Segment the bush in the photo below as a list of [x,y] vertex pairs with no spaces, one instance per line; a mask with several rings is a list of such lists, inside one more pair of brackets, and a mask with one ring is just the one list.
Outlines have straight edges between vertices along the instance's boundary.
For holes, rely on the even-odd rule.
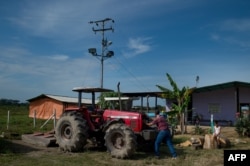
[[235,129],[237,133],[241,136],[246,136],[250,137],[250,122],[249,118],[239,118],[236,122],[235,127],[236,127]]
[[200,126],[196,125],[198,126],[195,126],[193,130],[194,130],[194,134],[199,135],[201,135],[205,133],[204,128],[203,130]]
[[213,131],[211,127],[207,129],[207,134],[213,134]]

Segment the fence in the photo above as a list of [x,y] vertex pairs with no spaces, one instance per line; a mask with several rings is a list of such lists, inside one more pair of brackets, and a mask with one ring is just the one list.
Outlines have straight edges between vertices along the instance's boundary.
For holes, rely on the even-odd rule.
[[[49,119],[48,118],[40,128],[43,128],[52,118],[53,120],[53,125],[55,130],[56,122],[56,110],[54,110],[52,115],[51,115]],[[33,121],[34,129],[36,126],[36,109],[34,112],[34,116]]]
[[[17,113],[18,112],[8,110],[7,113],[6,123],[6,127],[7,131],[10,129],[11,119],[13,119],[12,122],[13,123],[16,125],[16,124],[20,124],[20,126],[22,122],[26,120],[23,120],[22,116],[28,116],[27,114]],[[41,125],[40,129],[41,129],[51,120],[53,120],[53,126],[55,130],[56,122],[56,110],[54,110],[51,116]],[[34,111],[33,126],[35,129],[36,127],[36,121],[37,123],[36,115],[36,111]],[[1,123],[3,124],[5,120],[4,119],[3,112],[1,112],[0,117],[0,125]],[[13,115],[10,113],[14,112],[14,114]]]

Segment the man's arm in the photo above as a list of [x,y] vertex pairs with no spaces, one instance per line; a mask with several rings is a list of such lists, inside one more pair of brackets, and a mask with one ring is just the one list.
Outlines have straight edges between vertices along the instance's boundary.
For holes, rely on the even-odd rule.
[[153,125],[153,120],[152,122],[146,123],[146,125],[151,126]]
[[146,125],[151,126],[155,124],[156,124],[158,118],[154,118],[152,122],[146,123]]

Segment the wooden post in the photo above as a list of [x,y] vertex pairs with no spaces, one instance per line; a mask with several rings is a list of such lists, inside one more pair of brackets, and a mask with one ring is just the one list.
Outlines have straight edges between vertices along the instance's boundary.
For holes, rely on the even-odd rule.
[[7,120],[7,130],[9,130],[9,125],[10,115],[10,111],[8,109]]
[[214,124],[213,120],[214,122],[213,117],[213,112],[211,115],[210,124],[212,132],[213,135],[214,132]]
[[54,115],[54,120],[53,118],[54,122],[53,120],[54,124],[54,130],[56,126],[56,110],[55,108],[53,113]]
[[36,126],[36,110],[34,110],[33,125],[34,129]]
[[187,133],[187,120],[188,122],[187,117],[187,108],[185,108],[184,119],[184,124],[185,126],[184,133]]
[[[149,112],[149,95],[147,95],[147,112]],[[157,109],[157,108],[156,107],[156,109]]]
[[43,128],[49,121],[50,120],[54,117],[54,114],[52,114],[49,119],[45,120],[47,121],[39,128]]
[[120,92],[120,82],[118,82],[117,87],[118,91],[119,103],[119,108],[121,112],[122,109],[121,97]]

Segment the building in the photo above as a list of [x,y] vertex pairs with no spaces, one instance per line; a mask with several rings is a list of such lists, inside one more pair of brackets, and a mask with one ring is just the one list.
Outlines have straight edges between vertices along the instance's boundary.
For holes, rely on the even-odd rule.
[[213,114],[213,119],[222,122],[234,124],[236,120],[236,114],[240,114],[242,115],[249,114],[250,106],[250,83],[234,81],[235,82],[230,82],[208,86],[196,88],[192,94],[192,100],[193,116],[198,115],[200,116],[202,122],[210,121],[211,114]]
[[[29,103],[29,117],[40,119],[48,119],[55,114],[57,119],[61,116],[64,111],[65,108],[72,106],[78,106],[78,98],[68,97],[63,96],[51,95],[42,94],[38,96],[27,100]],[[92,100],[90,99],[82,99],[82,104],[85,106],[91,106],[92,104]]]
[[[192,101],[189,107],[192,111],[188,112],[188,121],[194,120],[195,115],[198,115],[200,118],[200,122],[203,122],[203,124],[209,125],[211,116],[212,114],[214,120],[218,120],[222,123],[226,125],[230,124],[234,124],[237,118],[236,115],[240,114],[244,116],[249,116],[250,106],[250,83],[236,81],[230,82],[208,86],[197,88],[193,91],[192,96]],[[63,112],[66,107],[73,106],[78,106],[78,98],[50,95],[42,94],[38,96],[28,100],[30,104],[29,105],[29,117],[35,117],[39,119],[48,119],[55,113],[57,118],[59,118]],[[155,108],[157,105],[157,98],[164,92],[142,92],[138,93],[135,92],[131,93],[121,93],[125,96],[141,96],[141,105],[143,105],[143,97],[155,97]],[[92,99],[82,99],[83,106],[92,106]],[[95,100],[95,104],[99,101]],[[148,100],[147,103],[148,106]]]

